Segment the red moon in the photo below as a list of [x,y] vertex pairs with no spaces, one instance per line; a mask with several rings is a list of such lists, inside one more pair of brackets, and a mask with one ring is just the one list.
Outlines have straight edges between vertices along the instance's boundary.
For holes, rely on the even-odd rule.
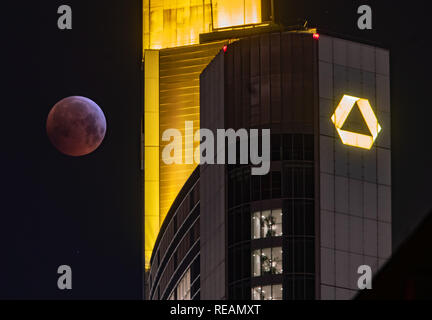
[[106,120],[104,114],[98,105],[88,98],[77,96],[74,96],[63,99],[54,105],[49,114],[47,119],[46,126],[47,134],[52,144],[62,153],[67,155],[76,157],[86,155],[92,152],[98,148],[104,138],[106,131]]

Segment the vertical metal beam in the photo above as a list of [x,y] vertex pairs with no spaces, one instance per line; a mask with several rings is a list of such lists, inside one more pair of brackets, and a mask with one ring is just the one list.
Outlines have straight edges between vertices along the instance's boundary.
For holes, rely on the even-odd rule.
[[144,216],[145,268],[149,270],[152,250],[158,234],[160,225],[159,216],[159,50],[145,50],[144,53],[144,171]]

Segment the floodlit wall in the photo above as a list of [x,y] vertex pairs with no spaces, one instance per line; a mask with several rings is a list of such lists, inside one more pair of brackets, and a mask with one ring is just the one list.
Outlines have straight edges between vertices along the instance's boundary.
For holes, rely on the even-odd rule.
[[[226,42],[216,42],[210,44],[173,48],[160,50],[160,107],[159,111],[160,149],[160,209],[159,220],[161,226],[172,204],[185,183],[197,166],[197,163],[186,164],[186,155],[195,149],[199,148],[200,141],[193,142],[193,150],[185,144],[186,134],[189,140],[193,140],[193,134],[200,129],[200,86],[199,77],[202,71],[214,57],[223,47]],[[172,141],[162,141],[161,137],[164,131],[172,128],[179,130],[183,136],[182,146],[183,152],[181,162],[184,164],[175,164],[167,165],[162,160],[162,153],[165,146]],[[185,132],[185,121],[193,122],[193,132]]]
[[143,25],[144,29],[143,36],[144,49],[158,49],[198,44],[200,34],[205,33],[212,32],[214,29],[261,23],[261,0],[155,0],[144,0],[143,5]]
[[[144,223],[145,227],[145,265],[148,270],[152,250],[160,228],[175,198],[195,168],[196,164],[173,165],[167,166],[161,160],[161,152],[167,143],[161,140],[164,130],[171,128],[177,129],[185,136],[185,121],[193,121],[193,131],[200,129],[199,76],[201,72],[223,46],[227,42],[214,42],[207,44],[199,44],[199,34],[212,32],[221,28],[261,23],[262,0],[143,0],[143,37],[145,86],[144,109],[144,129],[145,201]],[[194,149],[200,144],[195,142]]]
[[[389,52],[383,49],[367,45],[321,35],[319,42],[319,88],[320,110],[320,149],[321,211],[320,215],[321,261],[321,299],[351,299],[358,290],[357,283],[359,276],[357,270],[360,265],[369,265],[374,273],[382,266],[391,254],[391,165]],[[355,105],[347,117],[346,122],[338,131],[331,118],[335,114],[344,95],[368,100],[374,115],[360,104]],[[349,122],[358,121],[357,128],[363,128],[371,138],[377,134],[372,146],[368,143],[362,145],[362,138],[354,141],[346,140],[340,129],[354,133],[360,137],[368,137],[357,134],[359,129],[345,129]],[[375,120],[379,125],[379,134]],[[355,124],[351,124],[351,128],[356,128]]]
[[144,212],[145,220],[144,224],[145,234],[145,266],[147,270],[150,266],[150,259],[155,240],[159,231],[160,222],[159,217],[159,50],[146,50],[144,56],[144,67],[145,71],[144,76],[145,85],[144,126],[144,166],[145,170],[144,177],[144,186],[145,190],[144,201]]
[[214,28],[225,28],[227,27],[261,23],[261,0],[217,0],[213,2],[213,19]]

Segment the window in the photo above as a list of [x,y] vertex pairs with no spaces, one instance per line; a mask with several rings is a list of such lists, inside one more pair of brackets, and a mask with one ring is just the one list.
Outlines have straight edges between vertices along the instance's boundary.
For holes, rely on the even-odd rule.
[[272,198],[271,197],[271,176],[272,175],[268,174],[264,176],[261,176],[261,186],[262,198],[263,200]]
[[282,300],[282,296],[283,290],[281,283],[276,285],[260,286],[252,288],[251,292],[252,296],[252,300]]
[[213,0],[212,4],[212,8],[213,20],[214,28],[223,28],[250,24],[254,24],[261,23],[262,20],[261,15],[261,0]]
[[277,210],[272,210],[272,217],[273,217],[275,222],[274,226],[275,236],[282,236],[282,209],[275,209]]
[[[250,225],[254,220],[251,219],[250,207],[247,205],[243,206],[232,209],[228,212],[228,244],[230,247],[240,242],[247,241],[253,239],[251,234],[254,227]],[[197,232],[199,233],[199,228]],[[197,237],[200,235],[198,233]]]
[[281,172],[272,172],[272,198],[280,198],[281,196]]
[[260,250],[256,250],[253,252],[252,259],[252,275],[255,277],[261,276],[261,263],[260,254]]
[[292,160],[292,135],[288,134],[284,134],[283,137],[282,148],[283,160]]
[[290,300],[313,300],[315,297],[315,280],[313,276],[307,275],[292,275],[287,277],[285,285],[286,290],[285,291],[285,299]]
[[270,209],[261,213],[261,237],[264,238],[271,237],[275,236],[275,229],[274,231],[275,225],[275,221],[274,217],[272,217]]
[[[250,202],[251,198],[251,175],[250,168],[236,168],[232,167],[229,172],[228,191],[228,204],[229,208],[240,205],[244,203]],[[255,188],[254,192],[254,196],[259,200],[261,191],[260,188],[260,177],[258,177],[258,180],[253,180],[252,182],[259,185],[253,185]]]
[[258,239],[262,238],[275,237],[282,236],[282,209],[276,209],[274,210],[268,210],[260,212],[254,212],[252,215],[252,220],[251,222],[253,239]]
[[281,284],[277,285],[273,285],[272,288],[272,300],[282,300],[283,294],[283,288]]
[[303,174],[305,169],[300,167],[296,167],[292,169],[293,171],[293,197],[298,198],[302,198],[304,195],[304,178]]
[[254,212],[252,216],[252,221],[251,226],[252,224],[252,230],[253,238],[256,239],[260,238],[261,236],[261,213],[259,212]]
[[314,187],[315,183],[314,178],[314,168],[312,167],[308,167],[306,168],[305,169],[305,197],[308,198],[313,198],[314,196]]
[[239,208],[236,208],[233,212],[233,217],[235,221],[234,226],[233,232],[234,232],[233,236],[234,242],[235,243],[241,242],[243,240],[241,236],[241,216],[242,210],[239,206]]
[[274,248],[267,248],[254,250],[252,256],[252,273],[253,277],[258,277],[264,275],[278,274],[282,274],[283,271],[282,266],[282,247],[276,247]]
[[[290,161],[295,160],[304,161],[314,161],[314,136],[309,134],[304,135],[300,134],[283,134],[282,137],[282,159]],[[272,150],[276,150],[276,145]]]
[[274,161],[280,161],[281,157],[281,136],[276,134],[271,136],[271,160]]
[[191,285],[190,278],[190,270],[189,268],[180,281],[178,286],[177,289],[177,299],[180,300],[191,300],[191,298],[190,294],[191,288],[190,283]]
[[284,212],[283,216],[285,220],[284,225],[285,229],[284,234],[290,236],[311,236],[311,237],[315,235],[315,217],[314,200],[300,200],[296,199],[294,200],[288,200],[284,201]]
[[261,197],[260,180],[260,176],[254,175],[255,176],[251,176],[251,185],[252,201],[259,201]]
[[304,160],[309,161],[313,161],[314,159],[314,136],[312,135],[305,135],[304,138]]
[[292,159],[295,160],[303,160],[303,136],[299,134],[295,134],[294,136],[293,134],[293,140]]
[[314,167],[309,164],[300,165],[296,164],[284,164],[282,175],[282,183],[283,189],[282,191],[283,197],[292,198],[314,198],[314,187],[315,183],[314,178]]
[[250,169],[247,169],[243,171],[243,192],[242,197],[243,195],[243,201],[241,202],[245,203],[250,202],[250,184],[251,176]]

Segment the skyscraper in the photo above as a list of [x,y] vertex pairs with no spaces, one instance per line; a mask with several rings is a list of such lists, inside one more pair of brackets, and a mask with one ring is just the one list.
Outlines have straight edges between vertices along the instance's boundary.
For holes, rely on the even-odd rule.
[[[158,222],[161,227],[152,252],[149,275],[149,299],[349,299],[357,292],[358,266],[369,265],[375,272],[391,254],[391,206],[389,60],[388,51],[379,47],[318,33],[316,29],[301,29],[288,31],[268,30],[264,26],[253,34],[228,30],[222,43],[214,43],[215,57],[200,73],[199,127],[209,129],[271,129],[271,170],[266,176],[251,175],[251,165],[213,165],[189,166],[181,181],[176,179],[176,189]],[[214,32],[199,37],[219,41],[222,37]],[[159,187],[172,182],[168,174],[166,179],[158,179]],[[178,128],[185,127],[183,117]],[[174,166],[165,170],[182,170]],[[224,41],[229,44],[221,51]],[[160,176],[164,166],[160,163]]]
[[[185,121],[193,121],[194,131],[199,128],[199,76],[201,72],[222,47],[240,35],[260,29],[272,28],[272,1],[250,0],[143,0],[143,63],[144,79],[143,142],[142,167],[144,171],[145,268],[148,269],[151,252],[159,230],[170,207],[181,188],[196,167],[196,164],[166,166],[161,160],[161,151],[168,142],[162,140],[163,131],[169,128],[180,130],[184,136]],[[196,142],[194,148],[200,145]]]
[[[194,188],[199,188],[199,202],[195,191],[192,203],[183,200],[193,194],[184,189],[176,201],[186,207],[182,214],[196,214],[195,220],[200,226],[185,248],[200,245],[194,256],[193,280],[200,299],[311,299],[315,298],[328,299],[350,298],[357,292],[358,266],[369,265],[375,272],[391,253],[391,202],[388,52],[380,48],[323,35],[318,38],[306,31],[264,34],[245,38],[228,46],[226,52],[220,52],[201,75],[201,126],[213,130],[217,128],[271,128],[271,172],[264,176],[251,176],[250,166],[203,165],[194,176]],[[186,257],[170,247],[169,242],[163,250],[158,245],[155,254],[168,260],[151,268],[151,297],[156,298],[156,287],[160,298],[173,297],[174,289],[169,292],[161,284],[158,275],[169,274],[166,268],[172,260],[172,272],[188,265]],[[178,207],[173,206],[167,222],[175,235],[184,220],[178,218]],[[352,133],[356,138],[352,141],[344,137],[344,132]],[[168,240],[163,232],[159,237],[161,242]],[[361,144],[364,140],[374,142],[371,146]],[[353,104],[345,107],[346,100]]]

